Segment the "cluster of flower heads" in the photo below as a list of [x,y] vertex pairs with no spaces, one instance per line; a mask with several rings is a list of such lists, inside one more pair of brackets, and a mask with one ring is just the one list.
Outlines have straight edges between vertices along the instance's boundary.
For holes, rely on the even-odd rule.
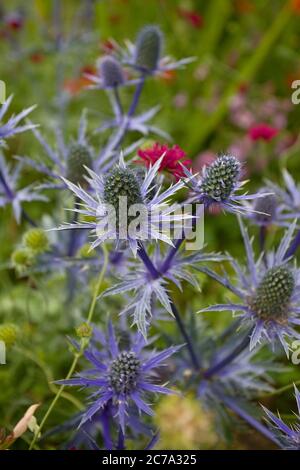
[[[12,260],[19,273],[33,269],[39,270],[63,268],[67,274],[73,298],[76,294],[74,287],[76,281],[85,286],[104,261],[103,243],[109,246],[109,275],[119,281],[102,292],[99,302],[108,300],[113,294],[125,296],[124,306],[119,311],[127,337],[124,345],[121,338],[117,339],[113,325],[109,323],[107,335],[87,324],[77,330],[81,343],[71,340],[76,351],[82,353],[82,339],[86,340],[83,353],[91,368],[58,383],[92,390],[86,410],[71,421],[81,428],[77,440],[86,441],[89,448],[98,448],[95,440],[98,432],[102,433],[104,448],[114,448],[110,431],[112,423],[119,434],[119,449],[129,430],[156,436],[145,427],[141,416],[154,414],[146,400],[156,394],[169,394],[173,392],[164,385],[171,376],[178,382],[189,383],[192,392],[206,405],[223,416],[229,408],[270,439],[285,448],[299,450],[299,424],[290,427],[265,408],[271,431],[258,421],[235,398],[254,398],[260,393],[272,391],[271,372],[280,370],[272,361],[259,359],[264,343],[281,344],[289,357],[290,339],[300,339],[297,328],[300,324],[300,294],[299,271],[292,259],[300,240],[294,234],[300,212],[300,190],[289,173],[284,172],[285,190],[267,180],[264,188],[251,195],[245,192],[241,162],[231,154],[222,155],[203,169],[200,176],[193,172],[191,161],[179,146],[157,142],[145,147],[140,141],[122,149],[124,139],[128,132],[153,133],[168,138],[164,132],[148,123],[158,111],[157,106],[137,116],[136,111],[144,83],[150,77],[188,64],[190,58],[174,63],[163,57],[163,35],[157,26],[148,26],[140,32],[134,44],[128,42],[125,49],[113,42],[113,54],[99,60],[97,74],[88,76],[94,87],[107,90],[115,118],[104,122],[97,132],[114,129],[106,144],[97,152],[88,142],[86,112],[82,115],[76,140],[65,139],[58,129],[56,133],[56,148],[52,148],[33,124],[19,124],[34,108],[27,109],[3,123],[11,98],[0,109],[0,142],[4,149],[4,139],[30,129],[46,153],[46,162],[25,156],[18,156],[16,164],[11,169],[0,154],[0,206],[11,204],[17,221],[24,219],[32,223],[23,207],[23,202],[47,200],[42,191],[59,189],[72,196],[71,217],[48,237],[42,229],[36,227],[27,232],[19,249],[14,252]],[[182,189],[189,193],[186,202],[203,205],[206,211],[216,207],[225,212],[237,215],[245,247],[247,264],[243,266],[227,254],[207,253],[205,249],[186,255],[181,248],[185,242],[184,223],[189,221],[189,229],[198,223],[198,215],[174,212],[183,204],[173,204]],[[199,291],[199,272],[217,281],[240,300],[211,306],[200,311],[231,311],[239,315],[221,338],[215,338],[204,328],[194,326],[186,328],[172,297],[172,285],[181,290],[188,284]],[[263,251],[256,258],[242,216],[258,225],[262,234],[269,225],[288,227],[275,251]],[[177,322],[185,345],[173,346],[174,342],[167,339],[169,347],[159,352],[149,352],[149,346],[156,338],[148,337],[150,327],[166,320],[165,311]],[[36,187],[18,188],[19,172],[26,164],[48,178]],[[128,111],[124,110],[118,90],[124,86],[134,87],[134,95]],[[219,263],[229,262],[234,276],[211,269],[208,263]],[[130,208],[143,205],[147,217],[137,224]],[[166,230],[166,224],[181,236],[177,239]],[[127,313],[132,315],[132,329],[128,329]],[[296,400],[300,412],[299,392],[296,388]],[[112,207],[114,214],[113,218],[107,215]],[[121,203],[126,199],[126,211]],[[129,231],[131,225],[139,230]],[[200,329],[203,337],[196,337]]]

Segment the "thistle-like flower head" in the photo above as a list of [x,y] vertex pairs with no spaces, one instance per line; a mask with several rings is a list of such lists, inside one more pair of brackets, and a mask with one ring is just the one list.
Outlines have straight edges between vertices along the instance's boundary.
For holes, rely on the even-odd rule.
[[67,143],[60,129],[55,129],[56,141],[56,145],[53,149],[38,130],[34,129],[33,132],[36,138],[39,142],[44,150],[46,158],[46,163],[24,156],[17,156],[19,161],[30,166],[47,177],[48,181],[39,185],[39,189],[66,189],[66,185],[62,181],[61,177],[65,177],[75,184],[79,184],[86,185],[86,180],[83,176],[87,175],[85,167],[94,168],[94,153],[87,141],[86,133],[87,129],[86,113],[84,111],[79,122],[77,138]]
[[237,276],[237,284],[232,283],[228,275],[223,277],[211,272],[207,272],[238,297],[241,303],[218,304],[201,311],[221,311],[230,310],[234,312],[239,312],[241,320],[253,326],[250,342],[250,350],[264,339],[274,346],[278,340],[289,357],[289,339],[294,338],[300,338],[300,334],[295,330],[295,326],[300,324],[300,270],[296,268],[286,256],[295,228],[295,222],[288,228],[276,252],[265,253],[265,257],[261,256],[256,260],[253,252],[252,245],[242,221],[240,220],[241,231],[243,236],[247,257],[247,264],[246,268],[241,267],[235,260],[231,260],[232,264]]
[[270,429],[273,433],[275,438],[280,446],[281,447],[286,450],[300,450],[300,394],[296,386],[294,386],[295,392],[295,396],[298,410],[298,414],[296,414],[296,423],[289,425],[284,422],[281,418],[279,414],[277,416],[269,410],[263,406],[265,412],[267,417],[267,422]]
[[201,178],[197,180],[195,176],[185,168],[184,170],[187,177],[187,185],[192,189],[192,200],[197,201],[204,204],[207,209],[218,206],[222,209],[229,212],[244,214],[250,214],[254,212],[253,208],[245,205],[244,202],[266,196],[260,193],[249,195],[250,194],[238,195],[237,193],[244,185],[246,181],[240,181],[242,172],[239,160],[233,156],[229,155],[224,155],[217,158],[213,163],[208,166],[203,168]]
[[106,56],[101,59],[99,66],[100,77],[102,81],[104,88],[115,88],[124,84],[125,80],[124,73],[121,64],[112,56]]
[[258,317],[266,320],[271,319],[276,319],[284,321],[287,314],[293,292],[295,288],[295,281],[294,274],[288,266],[280,265],[268,269],[260,281],[252,298],[249,299],[249,307],[255,312]]
[[239,161],[235,157],[225,155],[220,157],[204,170],[201,182],[199,186],[199,191],[205,200],[210,201],[225,202],[233,194],[239,180],[241,169]]
[[[166,234],[163,225],[167,223],[175,227],[181,227],[183,220],[192,218],[190,214],[172,214],[177,206],[168,205],[169,198],[183,187],[184,183],[180,181],[161,192],[155,183],[155,179],[161,163],[161,158],[141,177],[138,172],[126,165],[121,154],[119,163],[107,174],[100,176],[88,168],[86,169],[90,176],[87,180],[92,191],[92,195],[88,193],[81,187],[64,178],[63,181],[82,203],[80,208],[75,208],[74,211],[95,220],[87,222],[79,222],[75,224],[67,224],[60,227],[60,229],[76,229],[81,228],[90,230],[95,239],[91,246],[91,250],[106,240],[124,240],[128,242],[133,252],[137,252],[139,240],[161,240],[172,245],[172,241]],[[138,230],[132,229],[129,224],[133,221],[134,211],[138,207],[142,214]]]
[[86,144],[80,143],[74,143],[69,146],[67,157],[67,178],[74,183],[86,184],[86,180],[84,178],[85,171],[85,167],[91,168],[93,164],[92,154],[90,148]]
[[[194,61],[194,57],[185,58],[174,62],[169,56],[162,57],[163,45],[163,34],[158,25],[147,25],[141,29],[134,44],[128,40],[126,42],[125,47],[120,46],[116,41],[112,41],[113,47],[113,55],[123,64],[131,67],[142,75],[159,75],[171,70],[182,68],[186,65]],[[129,81],[125,82],[129,84],[134,81]]]
[[84,372],[76,377],[57,382],[66,385],[71,385],[97,389],[91,396],[91,403],[82,417],[81,425],[90,420],[110,402],[116,408],[117,418],[124,434],[128,418],[127,414],[130,406],[134,405],[140,411],[152,416],[153,412],[142,396],[153,393],[169,394],[173,392],[165,387],[155,384],[153,374],[156,368],[161,366],[174,353],[179,350],[181,346],[171,347],[161,352],[153,354],[144,352],[145,340],[139,333],[130,339],[128,349],[120,349],[112,324],[110,322],[108,332],[108,340],[104,339],[105,350],[100,350],[92,346],[85,352],[85,357],[92,365],[92,369]]
[[156,25],[150,25],[143,28],[139,33],[136,41],[135,48],[135,65],[139,68],[144,72],[151,72],[157,69],[158,64],[160,59],[162,50],[163,36],[161,30]]

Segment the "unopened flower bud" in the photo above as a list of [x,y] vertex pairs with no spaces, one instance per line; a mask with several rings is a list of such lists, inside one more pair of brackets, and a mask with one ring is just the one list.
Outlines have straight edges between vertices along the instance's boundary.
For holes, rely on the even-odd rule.
[[92,168],[92,157],[91,153],[89,149],[86,145],[75,143],[70,147],[67,159],[67,179],[76,184],[80,184],[82,185],[86,184],[86,180],[84,176],[86,175],[86,171],[84,167]]
[[137,38],[136,44],[135,57],[135,65],[142,69],[146,71],[152,71],[157,69],[158,63],[160,59],[162,49],[163,37],[161,30],[156,26],[145,26],[140,32]]
[[26,248],[33,251],[35,253],[42,253],[46,252],[49,246],[49,243],[48,238],[44,230],[37,228],[33,228],[26,232],[23,239],[23,242]]
[[78,337],[83,338],[90,338],[92,334],[93,330],[92,326],[90,325],[86,322],[84,322],[76,328],[76,333]]
[[124,73],[122,68],[120,64],[115,58],[110,56],[106,56],[101,60],[100,65],[100,75],[103,81],[104,87],[109,88],[114,88],[119,86],[123,84],[125,80]]

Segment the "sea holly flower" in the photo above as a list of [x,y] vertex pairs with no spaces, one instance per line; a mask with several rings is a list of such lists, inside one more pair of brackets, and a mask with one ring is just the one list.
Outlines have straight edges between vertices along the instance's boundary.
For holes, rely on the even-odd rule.
[[19,125],[21,121],[31,113],[35,108],[35,106],[30,106],[32,107],[27,108],[18,114],[10,117],[6,123],[3,122],[3,119],[5,116],[11,103],[13,96],[10,96],[3,104],[0,108],[0,145],[3,145],[4,143],[3,139],[8,138],[16,134],[32,129],[36,127],[36,125],[32,124]]
[[219,157],[212,164],[203,167],[202,174],[199,180],[190,171],[185,168],[184,171],[187,178],[186,182],[192,191],[192,201],[196,201],[204,204],[207,209],[212,209],[218,207],[228,212],[244,214],[246,215],[253,212],[253,208],[243,205],[243,202],[266,196],[263,194],[246,194],[238,195],[237,193],[244,185],[246,181],[240,181],[242,172],[239,160],[233,156],[229,155],[224,155]]
[[99,89],[108,90],[116,89],[123,86],[133,85],[138,82],[135,80],[126,79],[126,75],[121,63],[112,55],[107,55],[99,59],[97,63],[97,73],[85,73],[85,77],[90,81],[91,85],[88,86],[89,89]]
[[181,346],[171,347],[158,353],[148,354],[144,351],[145,341],[141,335],[136,335],[134,342],[127,349],[120,349],[111,322],[108,329],[108,341],[109,349],[104,354],[94,348],[85,350],[85,357],[92,365],[92,369],[83,372],[76,377],[66,380],[57,381],[61,384],[66,385],[85,387],[89,389],[96,389],[90,397],[92,402],[83,415],[80,426],[89,420],[106,405],[110,403],[115,407],[118,421],[123,433],[128,422],[128,409],[133,404],[139,411],[153,416],[153,411],[144,400],[144,396],[153,393],[169,394],[174,392],[164,386],[157,385],[154,380],[155,369],[162,366],[168,358],[179,350]]
[[[254,224],[260,227],[268,227],[274,225],[284,227],[290,227],[291,219],[295,219],[295,214],[290,214],[286,212],[284,206],[280,201],[279,197],[275,192],[271,193],[272,189],[267,187],[260,189],[259,193],[263,194],[263,197],[254,200],[249,203],[245,202],[245,205],[249,207],[253,212],[249,215],[249,219],[251,219]],[[299,214],[300,217],[300,211]]]
[[300,394],[296,386],[294,385],[295,392],[295,396],[298,410],[298,414],[295,414],[296,419],[296,423],[291,425],[287,425],[281,418],[278,412],[278,416],[277,416],[269,410],[263,406],[263,408],[267,416],[267,422],[271,431],[273,432],[275,438],[278,442],[281,448],[288,450],[300,450]]
[[287,170],[283,170],[283,179],[285,184],[285,188],[282,188],[274,183],[268,180],[267,183],[268,188],[275,194],[281,206],[282,216],[287,219],[294,219],[300,217],[300,185],[296,183],[291,174]]
[[171,70],[182,68],[186,65],[194,61],[194,58],[186,58],[175,62],[168,56],[162,57],[163,43],[163,34],[157,25],[147,25],[138,33],[136,41],[134,44],[130,41],[126,41],[124,49],[114,41],[114,45],[113,54],[123,63],[131,67],[144,76],[147,75],[161,75]]
[[2,154],[0,152],[0,207],[4,207],[8,205],[12,205],[13,212],[17,223],[21,223],[21,219],[23,203],[34,201],[47,201],[47,198],[39,193],[32,185],[19,189],[18,186],[21,170],[23,165],[19,163],[14,168],[7,164]]
[[237,275],[237,284],[232,284],[228,276],[224,277],[207,270],[206,272],[227,288],[239,298],[240,303],[217,304],[200,311],[226,311],[238,312],[242,321],[250,325],[252,329],[250,340],[250,349],[255,348],[263,339],[274,345],[278,340],[289,357],[289,339],[294,337],[300,339],[300,334],[295,330],[295,326],[300,324],[300,281],[300,270],[291,265],[290,259],[286,259],[286,254],[292,239],[295,228],[295,223],[287,230],[276,252],[266,253],[264,259],[261,255],[256,261],[253,251],[252,245],[247,232],[240,218],[239,220],[247,257],[247,265],[244,270],[234,259],[231,263]]
[[169,148],[167,145],[156,142],[152,147],[148,147],[139,149],[137,153],[141,160],[136,160],[137,163],[143,163],[148,167],[153,164],[159,159],[163,156],[159,170],[160,172],[165,171],[171,174],[178,180],[186,175],[185,174],[182,165],[186,167],[191,167],[191,160],[186,158],[186,154],[177,144]]
[[38,130],[32,130],[35,136],[43,148],[48,159],[51,163],[50,166],[40,161],[35,160],[26,156],[19,156],[16,158],[24,164],[25,163],[49,178],[49,182],[42,183],[38,189],[66,189],[67,187],[63,182],[61,178],[63,176],[74,183],[86,184],[85,173],[85,166],[93,168],[94,161],[93,156],[94,152],[87,143],[86,134],[87,125],[85,112],[83,113],[79,123],[77,139],[66,144],[63,136],[59,129],[56,130],[56,149],[51,148]]
[[[95,239],[91,246],[92,250],[107,240],[112,239],[117,241],[117,245],[122,240],[127,241],[132,251],[136,254],[138,247],[138,242],[142,240],[159,240],[172,245],[172,241],[165,232],[164,226],[181,227],[184,220],[193,217],[188,214],[177,214],[173,212],[179,207],[172,205],[168,205],[169,198],[185,185],[180,181],[161,192],[155,183],[155,178],[161,163],[160,159],[146,172],[142,179],[136,171],[126,165],[121,154],[119,164],[104,176],[98,175],[91,170],[86,168],[90,176],[87,180],[92,191],[93,195],[86,192],[80,185],[76,185],[67,179],[61,178],[68,187],[82,203],[80,208],[74,208],[73,211],[93,219],[92,220],[62,225],[58,230],[73,229],[88,229]],[[131,230],[130,224],[134,218],[128,213],[136,206],[142,215],[138,230]]]

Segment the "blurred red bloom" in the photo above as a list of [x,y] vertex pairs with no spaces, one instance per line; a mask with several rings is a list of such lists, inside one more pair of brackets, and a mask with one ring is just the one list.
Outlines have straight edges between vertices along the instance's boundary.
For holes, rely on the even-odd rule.
[[189,10],[181,8],[179,8],[178,11],[179,15],[183,18],[193,27],[197,29],[201,28],[203,25],[203,18],[197,11],[193,10]]
[[22,29],[24,23],[21,15],[17,13],[11,13],[6,19],[6,24],[8,28],[14,31],[18,31],[18,30]]
[[277,135],[279,131],[275,128],[267,124],[262,123],[254,126],[250,128],[248,132],[248,136],[254,141],[259,140],[263,140],[268,141],[270,140]]
[[154,164],[163,154],[164,156],[160,166],[159,171],[166,171],[170,173],[178,180],[185,176],[181,164],[190,168],[191,166],[191,160],[185,158],[186,154],[178,145],[174,145],[171,149],[167,145],[156,143],[151,147],[146,148],[138,150],[138,156],[142,159],[135,162],[140,163],[146,164],[147,167]]
[[114,40],[106,39],[100,45],[101,50],[106,54],[110,54],[113,53],[116,47],[116,46],[113,41]]
[[30,60],[33,64],[34,63],[38,64],[43,62],[45,58],[45,55],[41,52],[33,52],[30,56]]
[[293,9],[291,10],[297,13],[300,13],[300,0],[291,0],[290,4],[290,8]]

